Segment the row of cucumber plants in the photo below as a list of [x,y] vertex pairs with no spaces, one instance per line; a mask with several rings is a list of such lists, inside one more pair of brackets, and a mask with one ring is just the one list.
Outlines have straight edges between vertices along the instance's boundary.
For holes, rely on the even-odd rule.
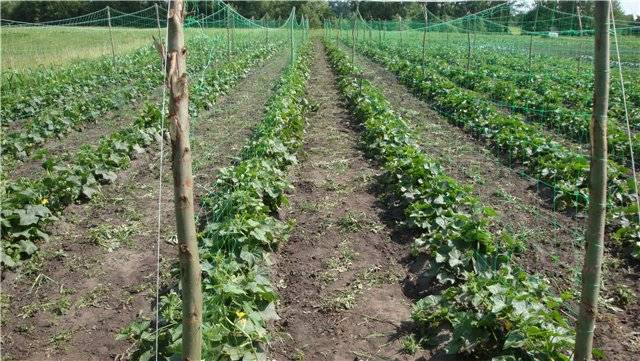
[[[277,216],[278,207],[286,203],[285,191],[291,187],[287,179],[287,168],[296,162],[296,152],[302,145],[306,113],[311,109],[305,97],[305,90],[308,78],[311,47],[307,44],[302,46],[295,61],[286,69],[268,102],[265,118],[255,129],[249,141],[244,147],[236,164],[221,170],[212,192],[200,199],[205,211],[206,224],[199,234],[199,245],[203,276],[203,358],[207,360],[264,360],[264,346],[268,339],[267,322],[277,318],[275,303],[278,296],[265,271],[266,254],[287,239],[292,223],[281,221]],[[164,360],[173,359],[181,354],[181,302],[177,293],[173,291],[161,298],[160,313],[159,356]],[[134,356],[141,360],[153,360],[155,336],[149,320],[132,322],[119,337],[138,340],[138,352]]]
[[64,69],[64,71],[52,71],[50,77],[41,80],[37,83],[28,88],[12,92],[8,91],[2,95],[3,108],[0,113],[5,121],[5,125],[25,119],[34,117],[53,108],[60,108],[75,101],[78,96],[90,96],[108,87],[126,84],[129,79],[141,78],[146,75],[145,70],[147,66],[160,70],[160,60],[152,47],[148,46],[136,50],[130,54],[119,56],[117,62],[117,69],[110,58],[97,61],[91,61],[81,65],[76,64]]
[[133,156],[147,146],[153,143],[155,138],[159,137],[160,121],[160,112],[156,107],[147,106],[144,113],[135,120],[133,124],[102,139],[95,149],[90,145],[85,145],[76,153],[72,162],[66,165],[53,158],[46,159],[43,164],[47,172],[41,179],[20,179],[9,184],[5,182],[4,196],[1,202],[0,220],[3,229],[2,240],[2,251],[0,258],[2,265],[11,268],[37,251],[36,241],[49,238],[43,226],[55,219],[55,214],[68,205],[78,200],[91,198],[99,189],[99,184],[115,180],[117,171],[128,166]]
[[363,140],[371,154],[383,164],[389,184],[401,202],[409,225],[420,234],[415,240],[414,252],[427,254],[431,259],[424,272],[440,285],[433,293],[418,301],[413,310],[412,317],[419,327],[421,344],[427,345],[434,340],[438,329],[443,325],[451,330],[451,337],[446,343],[446,352],[450,354],[465,354],[492,360],[540,359],[553,360],[570,360],[568,354],[573,345],[573,332],[560,313],[564,300],[551,294],[548,281],[528,274],[517,266],[512,256],[516,243],[507,233],[491,234],[493,210],[482,206],[479,200],[471,194],[471,190],[446,175],[439,164],[428,157],[415,141],[415,137],[403,119],[396,115],[380,90],[360,76],[361,71],[348,60],[343,51],[331,44],[327,44],[330,61],[338,75],[340,88],[357,119],[363,124]]
[[[3,229],[1,263],[12,268],[21,260],[30,256],[37,250],[36,241],[48,238],[44,226],[55,219],[55,215],[73,202],[89,199],[99,188],[99,184],[113,181],[117,177],[115,172],[128,166],[132,157],[144,147],[150,145],[154,137],[159,137],[160,118],[157,106],[148,106],[144,114],[137,118],[132,125],[103,138],[95,149],[90,145],[86,145],[75,154],[71,163],[63,162],[52,157],[42,162],[48,173],[40,179],[21,179],[11,184],[5,185],[5,195],[2,200],[2,209],[0,219]],[[216,70],[215,76],[206,76],[207,87],[201,85],[191,87],[190,92],[195,99],[205,97],[213,101],[233,84],[246,75],[248,68],[278,51],[277,45],[271,43],[263,46],[255,47],[252,52],[242,53],[236,58],[230,59]]]
[[[541,95],[551,95],[570,107],[576,106],[580,107],[591,108],[593,81],[593,74],[591,65],[587,62],[580,68],[574,60],[542,55],[534,55],[530,67],[528,57],[512,53],[498,52],[480,48],[473,51],[473,67],[494,72],[504,80],[514,80],[518,85],[532,90]],[[640,106],[640,89],[637,85],[640,81],[640,71],[624,67],[623,73],[627,98],[631,110]],[[466,65],[467,49],[453,49],[449,46],[430,44],[429,49],[429,54],[460,65]],[[610,115],[620,119],[623,114],[622,94],[617,69],[612,69],[612,79],[610,93]],[[640,126],[640,113],[635,112],[630,118],[635,120],[636,126]]]
[[[583,143],[589,143],[589,133],[590,113],[580,112],[562,105],[562,95],[556,93],[550,93],[543,96],[532,90],[520,88],[509,76],[505,79],[499,79],[484,68],[467,70],[463,65],[452,65],[449,60],[439,60],[428,56],[423,64],[421,54],[417,49],[403,48],[395,46],[383,46],[384,50],[397,53],[402,57],[425,67],[425,71],[438,72],[458,85],[487,95],[501,106],[507,107],[514,111],[526,115],[528,120],[541,123],[556,129],[563,137]],[[631,158],[629,144],[629,139],[626,129],[619,125],[619,121],[610,118],[608,124],[608,142],[609,152],[613,159],[625,165],[631,165]],[[640,134],[636,134],[631,140],[635,155],[640,151]],[[553,94],[558,95],[558,98],[553,98]]]
[[[519,165],[531,176],[549,187],[553,192],[553,209],[562,210],[572,209],[583,210],[588,202],[588,190],[589,162],[587,157],[571,150],[546,136],[517,116],[504,114],[489,101],[470,90],[462,89],[450,80],[434,72],[425,71],[418,65],[401,57],[379,49],[374,45],[361,45],[358,49],[397,75],[399,79],[419,96],[427,101],[453,124],[464,128],[476,137],[485,141],[498,153],[508,158],[511,163]],[[635,215],[635,195],[632,178],[628,169],[609,160],[608,175],[608,206],[610,210],[608,222],[609,232],[618,243],[635,258],[640,259],[640,222]]]
[[[91,92],[81,92],[74,94],[72,98],[54,106],[46,112],[42,112],[22,125],[19,129],[6,135],[2,141],[3,156],[9,156],[24,160],[30,151],[49,138],[56,136],[60,137],[66,132],[89,122],[97,121],[111,111],[116,111],[125,107],[135,99],[148,96],[155,89],[161,85],[163,76],[158,53],[148,51],[147,56],[155,59],[155,61],[149,60],[145,64],[133,63],[125,69],[120,67],[118,75],[113,77],[114,81],[112,85],[97,95]],[[209,59],[209,52],[207,47],[216,45],[209,42],[195,41],[187,45],[194,47],[194,55],[190,60],[195,72],[204,71]],[[218,46],[213,49],[214,55],[219,56],[223,53],[224,47]],[[243,50],[250,48],[251,44],[244,44]]]
[[[35,117],[42,112],[61,107],[75,101],[78,96],[94,95],[103,92],[111,87],[120,87],[146,75],[141,69],[154,65],[161,73],[159,57],[155,49],[149,45],[138,49],[128,54],[116,56],[115,64],[109,55],[96,60],[87,60],[60,67],[47,68],[25,74],[15,73],[3,74],[2,92],[0,95],[3,106],[0,112],[4,120],[5,125],[22,119]],[[191,38],[188,42],[191,49],[198,48],[206,55],[205,47],[226,49],[222,37],[202,37]],[[14,83],[23,83],[25,86],[15,86]]]

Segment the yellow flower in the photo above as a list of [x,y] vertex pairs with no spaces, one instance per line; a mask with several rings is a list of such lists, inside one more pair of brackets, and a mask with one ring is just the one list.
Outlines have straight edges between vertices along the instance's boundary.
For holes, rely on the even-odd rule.
[[243,319],[246,315],[246,313],[242,311],[236,311],[235,313],[238,319]]
[[48,204],[49,202],[47,198],[43,198],[41,201],[41,204],[44,205]]

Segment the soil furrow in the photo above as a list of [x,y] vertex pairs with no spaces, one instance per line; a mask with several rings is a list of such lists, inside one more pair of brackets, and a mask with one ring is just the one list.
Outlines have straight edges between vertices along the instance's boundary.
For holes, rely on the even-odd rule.
[[[47,359],[74,361],[127,359],[131,345],[127,340],[115,341],[116,334],[140,314],[150,317],[154,301],[156,258],[156,230],[158,199],[159,152],[156,148],[136,159],[128,170],[120,174],[115,183],[104,187],[101,195],[87,204],[70,206],[52,228],[51,240],[43,245],[38,257],[27,263],[21,274],[12,274],[3,281],[3,289],[13,289],[3,301],[11,312],[3,326],[4,344],[8,359],[41,361]],[[228,164],[246,141],[253,127],[263,116],[266,102],[287,60],[286,54],[279,54],[264,66],[254,69],[225,96],[220,98],[210,113],[203,114],[192,124],[192,146],[194,158],[196,202],[214,180],[219,169]],[[176,260],[173,199],[169,145],[165,149],[161,212],[161,266],[163,283],[173,284],[169,272]]]
[[[526,249],[519,257],[522,266],[532,273],[541,273],[548,276],[557,294],[567,291],[576,294],[580,286],[580,274],[583,261],[584,218],[556,212],[549,208],[549,202],[537,193],[536,183],[520,175],[517,170],[504,165],[487,147],[444,119],[425,102],[417,98],[388,71],[374,62],[357,54],[356,61],[361,64],[367,78],[380,88],[395,110],[403,116],[419,136],[419,142],[427,154],[441,163],[447,174],[464,184],[472,186],[474,194],[487,206],[491,207],[498,213],[495,231],[504,230],[510,232]],[[640,304],[636,298],[622,310],[615,310],[616,305],[609,301],[601,306],[596,342],[608,357],[617,356],[613,360],[627,359],[631,354],[640,352],[640,334],[634,332],[640,325],[638,314]],[[636,293],[640,292],[640,280],[638,272],[612,254],[607,254],[607,269],[604,274],[603,299],[615,299],[623,286]],[[566,316],[572,320],[577,314],[577,304],[573,304]]]
[[289,240],[282,247],[276,255],[273,279],[278,286],[281,299],[278,310],[281,320],[275,324],[269,359],[344,360],[381,358],[406,359],[402,352],[402,339],[408,332],[406,324],[410,317],[411,302],[403,293],[401,282],[406,274],[402,258],[409,253],[408,246],[394,239],[392,222],[379,201],[374,185],[379,174],[377,167],[367,160],[359,148],[358,133],[338,91],[335,77],[329,67],[323,47],[318,44],[308,92],[310,100],[319,104],[319,110],[310,117],[300,164],[291,172],[295,189],[290,198],[290,207],[283,211],[283,217],[296,223]]

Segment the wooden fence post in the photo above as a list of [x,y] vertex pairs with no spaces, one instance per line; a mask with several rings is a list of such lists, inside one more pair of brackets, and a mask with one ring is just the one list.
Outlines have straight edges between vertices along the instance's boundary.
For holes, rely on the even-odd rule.
[[196,234],[193,190],[192,159],[189,136],[188,85],[186,62],[187,51],[185,47],[183,26],[185,11],[183,0],[173,0],[169,2],[168,29],[168,44],[166,56],[167,84],[170,96],[168,120],[170,124],[174,189],[174,200],[181,274],[182,296],[182,361],[201,361],[202,331],[201,325],[202,315],[202,305],[201,272]]
[[294,38],[293,33],[294,29],[295,17],[295,6],[294,6],[290,15],[290,19],[291,23],[290,28],[290,60],[292,64],[293,62],[295,57],[294,44]]
[[158,5],[156,2],[154,5],[155,9],[157,24],[158,32],[158,36],[160,40],[162,38],[160,21],[159,14],[159,10]]
[[422,46],[422,60],[423,74],[424,76],[424,71],[426,60],[426,39],[428,23],[427,2],[425,1],[423,5],[425,24],[425,28],[423,33]]
[[112,27],[110,11],[110,7],[108,5],[107,7],[108,24],[109,30],[110,38],[112,54],[113,63],[115,66],[115,49],[113,36],[112,31]]
[[608,107],[610,66],[609,61],[609,17],[610,5],[609,1],[596,1],[595,6],[594,88],[593,103],[593,113],[590,126],[591,134],[591,146],[589,202],[584,263],[582,271],[582,284],[580,310],[576,325],[575,361],[587,361],[592,359],[592,345],[597,314],[598,298],[601,280],[601,272],[604,248],[604,239],[607,191],[607,113]]

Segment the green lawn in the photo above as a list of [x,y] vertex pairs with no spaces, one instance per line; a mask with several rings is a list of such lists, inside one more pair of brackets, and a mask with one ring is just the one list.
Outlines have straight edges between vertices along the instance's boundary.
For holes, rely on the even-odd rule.
[[[111,43],[108,28],[88,27],[3,27],[1,34],[2,43],[1,50],[1,64],[3,69],[11,69],[20,70],[52,65],[60,65],[83,59],[89,59],[111,54]],[[150,29],[113,28],[114,47],[116,54],[121,54],[139,47],[151,41],[151,35],[157,34],[157,30]]]

